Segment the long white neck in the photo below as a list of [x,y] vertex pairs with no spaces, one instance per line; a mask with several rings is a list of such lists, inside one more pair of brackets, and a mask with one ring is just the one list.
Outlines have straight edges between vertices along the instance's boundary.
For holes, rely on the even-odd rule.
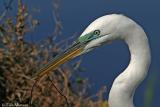
[[143,81],[147,74],[150,63],[150,58],[151,60],[150,54],[150,50],[148,42],[148,40],[145,33],[144,32],[141,27],[136,24],[134,24],[133,27],[127,26],[126,27],[130,27],[130,29],[128,28],[126,29],[129,30],[124,33],[126,34],[122,34],[122,32],[118,32],[124,37],[118,37],[120,38],[124,40],[124,41],[128,46],[130,53],[131,57],[130,58],[130,62],[128,66],[114,81],[111,89],[109,95],[109,107],[134,107],[133,100],[134,93],[138,85]]

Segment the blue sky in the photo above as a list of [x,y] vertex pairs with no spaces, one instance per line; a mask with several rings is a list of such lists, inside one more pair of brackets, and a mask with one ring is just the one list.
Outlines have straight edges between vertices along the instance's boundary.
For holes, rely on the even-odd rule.
[[[147,81],[151,78],[152,75],[156,75],[157,79],[154,84],[155,88],[154,93],[153,103],[152,107],[160,106],[160,102],[158,101],[160,98],[160,58],[160,48],[159,50],[160,42],[160,31],[159,27],[160,23],[159,19],[160,19],[160,0],[122,0],[91,0],[61,0],[61,5],[60,14],[62,21],[63,27],[61,39],[69,38],[71,36],[76,33],[80,34],[92,21],[101,16],[108,14],[114,13],[118,13],[126,15],[134,20],[143,27],[149,39],[151,48],[152,56],[152,61],[148,76],[142,84],[138,88],[135,94],[135,103],[138,107],[142,107],[144,90],[146,86]],[[81,66],[85,68],[87,72],[84,73],[84,76],[87,77],[92,84],[93,92],[97,91],[105,84],[108,88],[108,92],[110,88],[112,83],[112,82],[117,75],[126,67],[129,61],[129,53],[127,47],[124,43],[119,41],[115,41],[112,44],[103,46],[95,50],[88,54],[83,56],[83,61]],[[35,41],[38,41],[42,39],[47,35],[52,34],[54,27],[54,23],[52,17],[52,9],[51,0],[27,0],[26,4],[30,7],[38,8],[42,11],[39,13],[34,13],[35,18],[39,19],[41,23],[34,33],[32,33]],[[2,6],[2,0],[0,2],[0,6]],[[0,7],[0,12],[2,9]]]

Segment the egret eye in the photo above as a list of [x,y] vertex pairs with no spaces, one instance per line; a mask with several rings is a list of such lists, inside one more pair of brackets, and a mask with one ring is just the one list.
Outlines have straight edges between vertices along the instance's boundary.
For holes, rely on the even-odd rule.
[[94,33],[96,35],[100,35],[100,30],[95,30]]

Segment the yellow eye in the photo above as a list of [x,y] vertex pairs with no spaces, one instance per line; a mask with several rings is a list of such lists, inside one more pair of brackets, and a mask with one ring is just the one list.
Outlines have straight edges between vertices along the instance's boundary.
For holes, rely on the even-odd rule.
[[96,35],[100,35],[100,30],[95,30],[94,33]]

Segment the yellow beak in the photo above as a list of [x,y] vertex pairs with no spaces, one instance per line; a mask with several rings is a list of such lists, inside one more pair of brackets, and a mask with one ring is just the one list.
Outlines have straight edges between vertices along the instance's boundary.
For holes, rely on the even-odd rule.
[[71,59],[75,57],[76,56],[81,55],[79,54],[83,51],[84,45],[85,44],[76,44],[72,46],[62,53],[61,53],[58,55],[45,66],[36,73],[33,77],[33,79],[39,79],[43,77],[45,75],[54,70],[62,64]]

